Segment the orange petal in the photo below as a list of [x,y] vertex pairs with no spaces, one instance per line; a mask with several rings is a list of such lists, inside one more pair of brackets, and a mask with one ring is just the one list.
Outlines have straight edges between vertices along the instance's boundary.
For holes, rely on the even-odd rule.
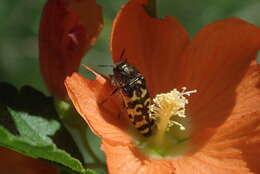
[[58,174],[58,172],[57,168],[46,162],[28,157],[2,147],[0,147],[0,168],[1,174]]
[[[116,143],[127,144],[131,142],[131,139],[126,132],[127,132],[128,124],[120,114],[120,106],[113,101],[116,96],[111,96],[103,106],[101,103],[102,101],[111,94],[112,89],[109,83],[101,76],[96,74],[96,80],[88,80],[83,77],[77,73],[73,73],[71,77],[67,77],[65,81],[65,85],[67,89],[68,94],[78,112],[88,124],[94,133],[102,138],[107,139]],[[119,100],[117,96],[116,101]]]
[[175,170],[173,166],[169,160],[155,160],[149,159],[140,154],[137,149],[133,147],[117,145],[117,146],[112,145],[107,141],[103,141],[102,144],[102,150],[105,152],[109,173],[114,174],[114,173],[121,174],[126,174],[124,173],[133,174],[156,174],[160,173],[167,174],[173,174]]
[[[174,78],[175,74],[174,70],[179,66],[179,58],[189,41],[188,34],[180,23],[174,18],[170,17],[166,17],[163,19],[159,19],[148,16],[148,15],[144,8],[147,1],[145,0],[133,0],[128,3],[118,14],[113,24],[110,45],[114,62],[117,62],[123,59],[127,59],[127,62],[137,67],[144,75],[147,81],[150,91],[152,95],[163,92],[167,92],[174,88],[175,81]],[[123,50],[125,50],[125,54],[122,58],[120,56]]]
[[[245,162],[237,160],[237,156],[239,156],[239,152],[236,153],[234,152],[230,154],[231,150],[229,150],[229,152],[218,151],[219,155],[219,157],[218,158],[212,157],[200,152],[195,155],[191,157],[186,157],[182,159],[174,160],[173,159],[173,164],[176,169],[176,174],[223,174],[251,174],[246,166]],[[214,153],[217,154],[216,150]]]
[[251,65],[247,72],[239,84],[236,90],[237,94],[235,103],[236,103],[232,111],[231,115],[232,119],[234,117],[238,117],[245,114],[250,113],[254,110],[260,110],[259,106],[260,100],[260,67],[258,64],[254,64],[252,65]]
[[260,113],[251,113],[251,114],[242,116],[239,118],[230,119],[223,124],[211,138],[204,147],[203,147],[196,153],[192,155],[172,162],[176,168],[178,174],[188,174],[192,172],[194,174],[208,173],[215,174],[223,173],[234,174],[258,174],[260,171],[260,167],[258,161],[260,154],[259,146],[260,144]]
[[66,96],[66,91],[64,85],[65,78],[73,72],[77,71],[81,60],[86,52],[95,42],[96,38],[102,27],[102,19],[101,8],[96,4],[95,0],[48,0],[43,10],[40,27],[39,36],[39,43],[40,59],[41,71],[46,84],[50,92],[55,96],[62,99]]
[[[236,18],[231,18],[219,21],[212,24],[208,25],[198,33],[186,50],[182,58],[182,62],[179,68],[178,87],[185,86],[189,89],[196,89],[199,91],[189,98],[189,108],[190,114],[194,121],[194,127],[199,129],[198,134],[206,127],[211,127],[218,126],[228,118],[233,109],[237,105],[236,97],[237,97],[236,90],[241,82],[247,71],[251,62],[255,57],[257,51],[260,47],[260,29],[253,25]],[[241,92],[240,88],[237,92]]]
[[260,168],[259,164],[255,160],[259,159],[260,153],[260,112],[253,112],[253,113],[242,116],[238,118],[234,118],[229,120],[222,126],[219,129],[209,142],[208,149],[216,149],[220,150],[225,149],[232,147],[238,151],[240,155],[239,160],[243,160],[246,164],[250,171],[256,173],[256,174],[260,173]]

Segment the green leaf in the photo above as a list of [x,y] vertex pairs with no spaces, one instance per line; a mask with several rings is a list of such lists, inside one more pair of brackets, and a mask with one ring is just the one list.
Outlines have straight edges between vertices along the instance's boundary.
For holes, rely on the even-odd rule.
[[69,154],[63,150],[60,149],[55,145],[50,137],[54,135],[56,131],[60,128],[60,124],[55,120],[46,120],[42,118],[22,112],[17,112],[9,108],[8,110],[16,125],[18,130],[19,134],[18,136],[11,134],[7,129],[0,125],[0,145],[4,146],[34,158],[40,158],[52,161],[63,165],[68,167],[77,172],[87,174],[92,174],[95,172],[88,170],[86,170],[83,166],[80,161],[74,158]]
[[11,85],[6,83],[0,83],[0,145],[34,158],[38,158],[54,162],[63,170],[69,173],[96,174],[93,170],[85,169],[82,164],[83,159],[72,137],[66,129],[57,115],[52,97],[47,97],[38,91],[28,86],[22,87],[19,91]]

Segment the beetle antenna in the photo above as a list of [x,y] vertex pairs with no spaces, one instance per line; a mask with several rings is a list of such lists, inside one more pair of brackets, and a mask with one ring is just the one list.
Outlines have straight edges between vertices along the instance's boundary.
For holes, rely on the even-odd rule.
[[110,67],[114,68],[114,65],[107,64],[109,65],[96,65],[99,67]]

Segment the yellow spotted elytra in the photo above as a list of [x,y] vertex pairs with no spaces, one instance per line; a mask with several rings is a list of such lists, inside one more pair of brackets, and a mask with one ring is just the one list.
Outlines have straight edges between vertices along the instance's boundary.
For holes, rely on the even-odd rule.
[[128,116],[130,120],[134,126],[138,131],[138,132],[144,136],[150,136],[152,133],[154,125],[154,120],[150,118],[149,110],[152,100],[150,97],[149,92],[146,87],[145,77],[133,66],[129,64],[125,61],[121,61],[117,63],[113,69],[113,75],[111,75],[112,83],[115,87],[120,90],[120,92],[123,97]]

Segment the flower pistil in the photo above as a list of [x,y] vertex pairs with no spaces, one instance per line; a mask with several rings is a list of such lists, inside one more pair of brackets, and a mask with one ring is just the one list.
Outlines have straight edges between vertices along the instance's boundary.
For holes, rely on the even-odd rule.
[[[186,91],[187,87],[183,87],[181,92],[174,88],[171,92],[165,93],[157,94],[153,100],[153,104],[150,107],[150,117],[155,120],[156,124],[156,129],[153,135],[146,140],[146,143],[140,143],[143,145],[145,151],[148,151],[150,154],[161,157],[169,156],[171,157],[176,155],[176,149],[168,148],[177,145],[181,146],[183,142],[189,138],[189,127],[187,115],[186,110],[186,105],[188,104],[188,100],[189,99],[185,98],[191,94],[198,92],[196,91],[198,90]],[[171,152],[175,150],[174,154]]]

